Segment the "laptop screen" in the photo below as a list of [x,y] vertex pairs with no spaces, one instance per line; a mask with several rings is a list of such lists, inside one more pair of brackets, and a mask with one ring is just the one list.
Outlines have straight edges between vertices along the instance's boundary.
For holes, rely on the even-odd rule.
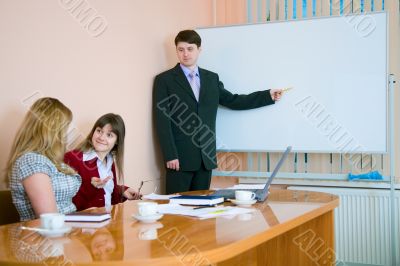
[[259,195],[260,200],[263,201],[267,198],[269,190],[269,188],[271,184],[273,179],[277,174],[282,165],[286,159],[292,148],[291,146],[288,146],[280,159],[278,163],[273,171],[271,175],[268,179],[261,195]]

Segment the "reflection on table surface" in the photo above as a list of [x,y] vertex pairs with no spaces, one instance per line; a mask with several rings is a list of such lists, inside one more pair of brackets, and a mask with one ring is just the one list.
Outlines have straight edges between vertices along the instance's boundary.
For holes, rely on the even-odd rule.
[[[112,221],[102,228],[74,228],[69,234],[59,238],[47,238],[36,232],[21,230],[20,225],[35,227],[39,226],[39,220],[8,225],[0,227],[0,262],[50,263],[61,265],[87,263],[104,261],[106,262],[119,261],[143,263],[151,259],[155,261],[180,256],[184,259],[189,254],[195,256],[204,255],[203,262],[207,264],[207,252],[222,248],[227,248],[234,243],[239,244],[244,241],[248,244],[249,240],[262,238],[267,240],[277,234],[277,230],[288,230],[291,223],[304,222],[323,213],[334,209],[338,204],[337,196],[324,193],[302,191],[280,190],[272,190],[267,202],[253,204],[254,212],[230,217],[219,217],[212,219],[200,220],[188,217],[172,215],[166,215],[156,223],[144,224],[133,219],[131,215],[137,212],[137,201],[129,201],[112,207]],[[158,203],[166,203],[164,200]],[[201,194],[206,192],[196,192]]]

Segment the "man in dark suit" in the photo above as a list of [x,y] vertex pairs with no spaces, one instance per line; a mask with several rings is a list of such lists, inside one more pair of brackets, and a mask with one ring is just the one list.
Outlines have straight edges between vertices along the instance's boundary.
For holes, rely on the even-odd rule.
[[197,60],[201,50],[201,39],[197,32],[190,30],[185,30],[178,33],[175,39],[176,51],[179,62],[175,67],[156,76],[154,83],[154,108],[156,123],[156,129],[167,169],[166,178],[166,194],[185,191],[209,189],[212,169],[217,168],[216,155],[216,147],[215,128],[218,105],[222,105],[235,110],[245,110],[269,105],[280,99],[283,90],[270,90],[254,92],[248,95],[239,95],[231,93],[225,89],[217,74],[197,66]]

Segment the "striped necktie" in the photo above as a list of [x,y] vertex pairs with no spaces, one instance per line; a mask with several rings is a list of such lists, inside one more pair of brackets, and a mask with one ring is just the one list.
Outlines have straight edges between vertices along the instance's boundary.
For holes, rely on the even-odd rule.
[[193,92],[197,101],[199,101],[200,87],[199,80],[200,79],[196,78],[196,74],[193,70],[190,74],[189,72],[189,82]]

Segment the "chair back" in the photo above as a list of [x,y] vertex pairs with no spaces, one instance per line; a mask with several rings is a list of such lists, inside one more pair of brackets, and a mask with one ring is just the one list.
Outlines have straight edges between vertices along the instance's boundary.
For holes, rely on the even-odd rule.
[[20,218],[18,213],[12,201],[11,191],[9,190],[0,190],[0,202],[1,206],[0,225],[1,225],[18,222],[20,221]]

